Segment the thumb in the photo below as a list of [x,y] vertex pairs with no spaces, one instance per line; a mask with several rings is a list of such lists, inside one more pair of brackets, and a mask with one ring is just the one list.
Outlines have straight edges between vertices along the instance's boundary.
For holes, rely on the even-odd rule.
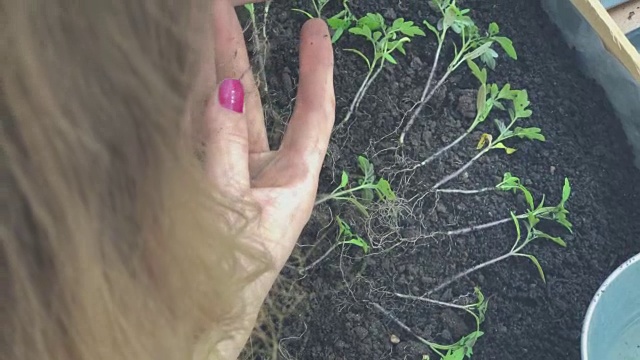
[[248,135],[247,122],[244,113],[244,89],[239,79],[225,79],[219,86],[214,95],[210,100],[205,113],[205,120],[207,135],[205,170],[210,180],[218,187],[239,195],[249,189],[248,144]]

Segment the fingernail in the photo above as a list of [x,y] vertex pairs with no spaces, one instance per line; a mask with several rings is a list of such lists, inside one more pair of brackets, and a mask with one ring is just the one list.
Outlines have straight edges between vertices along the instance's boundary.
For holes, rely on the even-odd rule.
[[219,102],[221,106],[229,110],[233,111],[237,113],[243,113],[244,107],[244,90],[240,80],[234,79],[225,79],[219,86]]

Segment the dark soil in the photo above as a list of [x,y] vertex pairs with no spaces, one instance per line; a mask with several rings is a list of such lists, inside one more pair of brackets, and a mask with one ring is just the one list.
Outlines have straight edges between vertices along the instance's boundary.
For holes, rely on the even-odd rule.
[[[495,20],[505,35],[512,38],[520,58],[515,62],[501,55],[496,70],[490,73],[490,81],[528,90],[534,114],[526,123],[543,129],[547,142],[515,141],[516,153],[492,152],[447,187],[474,189],[495,185],[506,170],[522,178],[538,199],[545,193],[549,204],[558,202],[564,178],[569,177],[574,191],[568,205],[574,227],[573,235],[554,225],[544,229],[567,240],[566,250],[545,240],[533,244],[529,251],[538,258],[547,276],[545,284],[529,260],[514,258],[482,270],[431,296],[436,299],[449,302],[480,288],[490,299],[483,335],[475,346],[473,359],[580,359],[579,343],[582,320],[594,292],[611,271],[640,250],[639,171],[632,166],[633,159],[624,132],[601,88],[578,70],[574,56],[536,0],[460,0],[460,5],[473,9],[471,14],[482,29]],[[320,206],[300,241],[301,246],[282,276],[296,281],[306,299],[286,321],[280,337],[282,346],[294,359],[420,359],[430,351],[370,304],[377,301],[424,338],[450,344],[472,330],[473,322],[466,313],[385,296],[383,290],[419,295],[441,283],[447,277],[508,251],[516,236],[512,223],[483,231],[455,237],[426,237],[365,258],[357,247],[339,248],[303,278],[294,268],[307,265],[323,254],[335,241],[335,223],[328,227],[332,213],[350,221],[358,233],[366,234],[361,215],[344,205]],[[409,43],[408,53],[397,66],[388,66],[371,88],[347,130],[335,135],[321,180],[320,192],[331,192],[342,169],[357,173],[356,155],[364,154],[392,180],[392,185],[405,199],[427,191],[429,187],[472,157],[481,131],[495,131],[489,122],[445,156],[402,181],[396,170],[404,168],[393,151],[381,151],[397,145],[398,134],[389,136],[420,95],[433,60],[435,40],[431,36]],[[414,210],[412,216],[401,219],[401,238],[483,223],[507,217],[510,210],[521,211],[525,205],[521,196],[490,193],[481,195],[442,195],[437,203],[430,194]],[[410,134],[404,153],[406,159],[421,160],[462,133],[470,123],[468,104],[478,84],[465,68],[450,79],[422,114]],[[297,39],[304,17],[289,10],[293,7],[308,7],[308,1],[273,1],[269,26],[271,46],[267,69],[271,93],[270,103],[278,113],[286,115],[293,99],[297,77]],[[365,42],[348,35],[336,45],[336,67],[337,121],[342,119],[366,72],[361,59],[341,49],[352,47],[367,49]],[[354,13],[380,12],[389,20],[397,16],[416,21],[437,19],[425,0],[397,0],[352,1]],[[392,334],[400,338],[398,345],[389,341]],[[327,8],[329,15],[338,8]],[[450,60],[451,49],[444,56]]]

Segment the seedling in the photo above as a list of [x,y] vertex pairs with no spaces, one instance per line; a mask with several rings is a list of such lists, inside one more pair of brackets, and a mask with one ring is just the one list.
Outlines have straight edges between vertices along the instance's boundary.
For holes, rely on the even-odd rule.
[[[532,111],[528,108],[530,104],[526,90],[512,90],[507,83],[500,91],[496,85],[490,86],[490,94],[479,97],[478,106],[478,115],[470,128],[472,130],[486,119],[488,113],[494,107],[505,109],[502,100],[510,101],[511,105],[508,109],[510,121],[508,125],[500,120],[494,120],[500,134],[495,138],[490,134],[486,133],[482,134],[477,145],[477,149],[480,150],[474,157],[457,170],[445,177],[433,186],[431,190],[436,190],[446,183],[450,181],[458,176],[485,154],[491,150],[498,149],[502,149],[508,154],[513,154],[517,149],[504,145],[506,140],[516,137],[523,139],[542,141],[546,140],[540,128],[534,127],[525,128],[521,127],[514,127],[518,121],[531,117]],[[489,96],[488,100],[485,96]]]
[[362,249],[366,255],[369,251],[370,247],[367,241],[362,238],[358,235],[353,232],[348,224],[337,215],[336,219],[339,229],[337,240],[339,244],[349,244],[354,245]]
[[[336,43],[341,37],[357,20],[351,11],[348,4],[349,0],[342,0],[343,10],[334,15],[326,20],[329,27],[333,30],[332,43]],[[323,18],[322,13],[325,7],[330,0],[312,0],[313,5],[316,15],[301,9],[296,8],[292,10],[303,14],[309,18]]]
[[357,18],[353,14],[350,9],[348,4],[350,0],[343,0],[343,8],[340,12],[333,16],[327,19],[327,23],[329,27],[333,30],[332,43],[336,43],[340,39],[344,33],[350,29],[355,22],[356,24]]
[[[435,26],[425,20],[424,24],[436,37],[438,44],[430,74],[422,94],[421,98],[400,136],[400,145],[404,144],[405,137],[425,105],[432,97],[440,86],[463,64],[478,58],[490,68],[495,68],[498,53],[491,47],[497,42],[508,56],[517,60],[517,54],[510,39],[499,35],[499,26],[495,23],[491,23],[483,35],[468,14],[470,9],[460,9],[456,4],[456,0],[432,0],[434,7],[440,12],[442,17]],[[454,58],[449,64],[445,73],[433,86],[435,71],[440,60],[441,52],[450,29],[460,37],[460,45],[454,44]]]
[[316,16],[304,10],[296,8],[292,10],[303,14],[309,18],[322,18],[322,13],[324,8],[330,0],[311,0],[311,1],[313,5]]
[[268,40],[266,30],[266,25],[271,3],[272,0],[266,0],[262,8],[262,24],[259,24],[256,13],[256,7],[252,2],[244,5],[249,14],[252,33],[251,40],[253,44],[253,53],[254,57],[252,60],[254,63],[254,70],[256,70],[256,76],[258,80],[258,85],[263,96],[268,96],[269,92],[268,85],[266,78],[265,68],[267,55],[267,44]]
[[[510,211],[510,218],[486,224],[448,232],[447,235],[458,235],[499,225],[510,221],[514,223],[516,231],[516,240],[510,251],[500,256],[475,266],[458,274],[426,293],[427,295],[440,290],[457,280],[490,265],[515,256],[527,258],[534,263],[543,281],[545,281],[545,276],[542,268],[536,256],[522,252],[531,242],[537,239],[546,239],[562,247],[566,247],[566,243],[562,238],[552,236],[536,228],[542,219],[558,223],[572,233],[572,225],[567,217],[569,213],[565,206],[571,194],[571,188],[569,180],[565,178],[560,202],[555,206],[545,206],[545,195],[537,206],[530,191],[521,183],[520,179],[506,172],[503,181],[496,187],[502,191],[519,191],[523,193],[527,204],[527,210],[522,214],[517,215]],[[523,222],[526,230],[526,236],[522,241],[521,222]]]
[[330,193],[319,198],[314,204],[317,205],[330,200],[345,201],[352,204],[362,213],[368,217],[368,213],[366,205],[377,198],[382,201],[392,201],[396,199],[396,196],[387,180],[383,178],[376,178],[373,164],[364,156],[359,156],[358,161],[359,167],[363,175],[357,176],[357,185],[350,186],[352,182],[347,172],[343,171],[341,175],[341,182],[339,186]]
[[[473,347],[479,338],[484,334],[480,329],[481,324],[485,321],[485,315],[488,305],[488,301],[477,286],[474,291],[476,302],[468,305],[462,305],[444,302],[423,297],[394,293],[394,295],[401,298],[425,302],[432,304],[463,310],[472,315],[476,323],[476,329],[453,344],[449,345],[444,345],[433,342],[426,339],[417,334],[410,328],[396,317],[377,303],[372,303],[375,307],[393,320],[398,325],[414,336],[418,340],[431,348],[431,350],[440,356],[441,360],[461,360],[466,357],[470,358],[473,353]],[[426,354],[422,359],[431,359]]]
[[386,23],[382,15],[378,13],[370,13],[358,20],[356,25],[348,30],[351,34],[363,37],[371,44],[373,51],[372,56],[368,56],[359,50],[351,48],[345,50],[355,54],[362,58],[366,64],[368,69],[366,76],[354,98],[345,117],[342,121],[336,128],[340,127],[347,122],[358,107],[368,89],[387,63],[397,64],[396,58],[397,54],[406,55],[404,44],[409,43],[414,36],[425,36],[424,31],[417,26],[411,21],[406,21],[402,18],[397,18],[390,26]]

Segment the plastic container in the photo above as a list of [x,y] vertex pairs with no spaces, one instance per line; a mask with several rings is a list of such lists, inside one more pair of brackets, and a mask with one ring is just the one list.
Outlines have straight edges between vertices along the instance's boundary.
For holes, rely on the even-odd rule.
[[581,342],[582,360],[640,360],[640,253],[623,264],[611,274],[598,290],[589,307],[584,322]]

